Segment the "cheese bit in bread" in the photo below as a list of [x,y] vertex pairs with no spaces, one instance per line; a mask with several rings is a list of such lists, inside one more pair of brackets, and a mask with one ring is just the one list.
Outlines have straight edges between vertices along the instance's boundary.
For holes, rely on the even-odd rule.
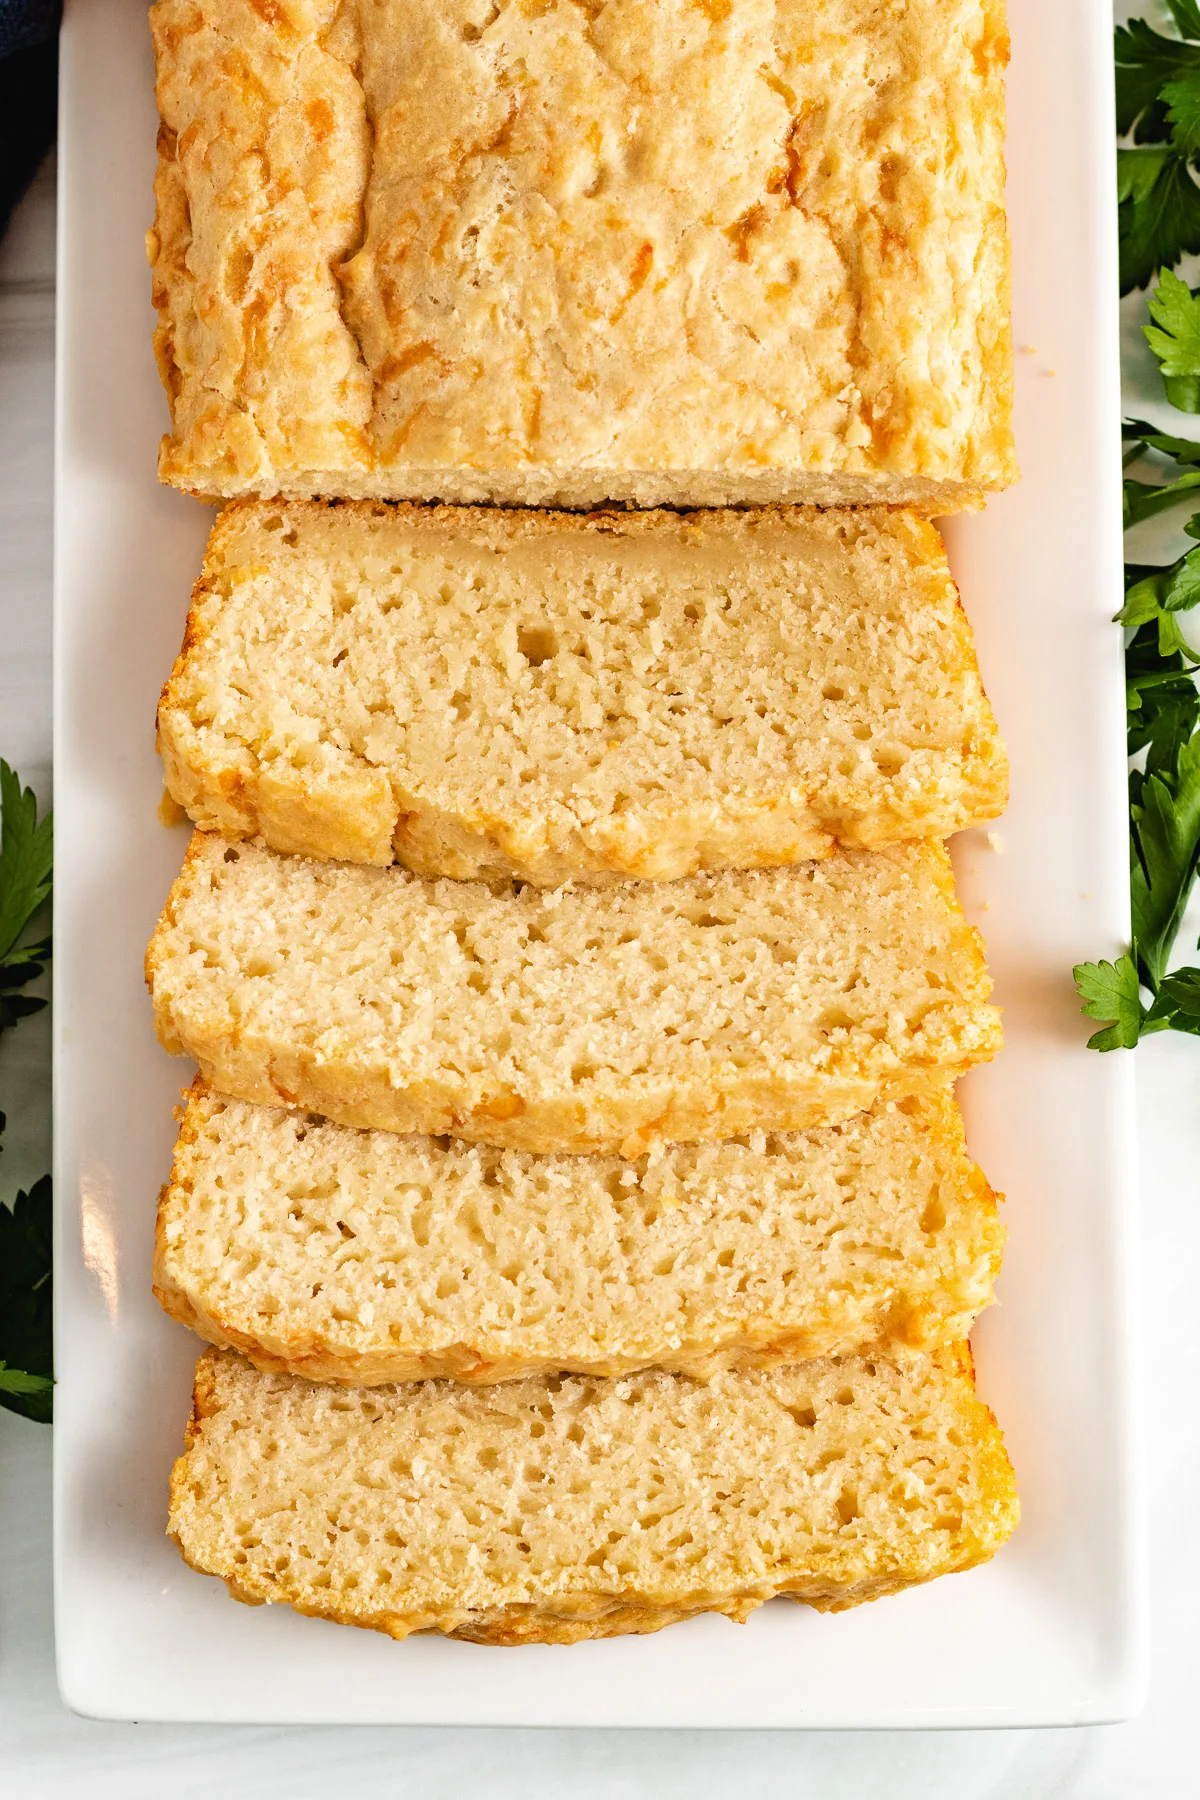
[[578,1376],[531,1378],[486,1389],[436,1381],[352,1391],[256,1371],[232,1352],[208,1351],[198,1364],[187,1447],[173,1470],[170,1530],[192,1568],[223,1578],[235,1599],[287,1603],[308,1614],[404,1636],[429,1629],[488,1644],[561,1643],[649,1630],[711,1610],[740,1621],[776,1594],[834,1612],[985,1561],[1010,1537],[1019,1515],[1013,1474],[995,1420],[975,1395],[966,1345],[900,1364],[861,1358],[819,1360],[784,1371],[716,1374],[708,1384],[656,1371],[612,1380]]
[[769,1366],[866,1348],[893,1355],[961,1339],[990,1299],[1004,1239],[993,1194],[966,1154],[961,1117],[948,1089],[878,1107],[834,1128],[668,1148],[656,1161],[541,1156],[444,1139],[358,1131],[293,1112],[226,1099],[197,1083],[188,1097],[169,1183],[159,1203],[154,1288],[166,1311],[214,1343],[238,1348],[260,1368],[361,1385],[444,1376],[480,1384],[563,1369],[612,1376],[653,1365],[702,1376],[722,1367]]
[[159,1037],[167,1049],[194,1056],[211,1086],[236,1098],[297,1106],[351,1125],[443,1134],[535,1151],[611,1150],[636,1157],[658,1142],[732,1137],[754,1127],[803,1129],[844,1119],[881,1097],[899,1098],[992,1056],[1001,1038],[978,935],[964,923],[944,846],[920,841],[875,853],[849,852],[792,869],[715,874],[608,889],[503,889],[300,858],[198,832],[146,955]]
[[155,226],[149,238],[159,362],[173,420],[159,459],[163,479],[210,497],[283,494],[585,506],[607,499],[650,505],[900,503],[953,512],[1013,481],[1009,252],[1003,199],[1003,73],[1008,51],[1004,0],[645,0],[160,0],[151,8],[161,120]]
[[704,868],[776,865],[914,836],[942,836],[998,815],[1006,801],[1007,766],[941,541],[931,525],[906,512],[780,509],[757,513],[584,515],[402,506],[244,503],[227,509],[214,528],[181,653],[158,707],[158,738],[170,791],[200,826],[288,851],[468,878],[514,875],[537,884],[680,876]]

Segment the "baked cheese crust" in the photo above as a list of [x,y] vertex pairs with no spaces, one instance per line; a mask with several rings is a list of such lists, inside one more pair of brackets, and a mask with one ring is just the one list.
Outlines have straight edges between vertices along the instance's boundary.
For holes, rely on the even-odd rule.
[[639,504],[912,503],[948,511],[971,506],[1013,479],[1008,243],[1003,203],[1003,0],[489,0],[162,0],[152,8],[161,123],[156,222],[150,237],[159,360],[174,419],[160,456],[163,479],[206,495],[316,495],[589,505],[605,498]]

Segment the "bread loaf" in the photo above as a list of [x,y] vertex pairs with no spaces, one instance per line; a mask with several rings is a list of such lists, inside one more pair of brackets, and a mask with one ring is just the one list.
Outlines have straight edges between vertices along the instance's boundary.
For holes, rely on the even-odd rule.
[[275,849],[467,878],[514,875],[537,884],[680,876],[703,868],[775,865],[914,836],[944,836],[1003,811],[1008,770],[941,542],[932,526],[905,512],[782,509],[760,513],[558,515],[483,509],[249,503],[227,508],[213,531],[181,653],[159,703],[158,734],[169,791],[199,825],[237,838],[258,835]]
[[353,1130],[292,1112],[224,1099],[197,1082],[188,1097],[169,1183],[159,1203],[154,1288],[167,1311],[214,1343],[236,1347],[260,1368],[361,1385],[441,1376],[478,1383],[564,1370],[613,1376],[653,1365],[702,1376],[722,1367],[767,1366],[864,1348],[896,1356],[963,1338],[990,1297],[1003,1239],[994,1198],[965,1151],[961,1118],[948,1090],[876,1108],[834,1128],[669,1148],[655,1161],[626,1162],[614,1157],[545,1157],[442,1139]]
[[311,861],[197,832],[146,957],[158,1033],[166,1048],[194,1056],[212,1087],[233,1097],[312,1110],[344,1124],[440,1134],[537,1151],[613,1151],[637,1157],[658,1142],[733,1137],[748,1129],[803,1129],[844,1119],[882,1098],[902,1098],[991,1056],[1000,1039],[979,941],[958,909],[949,860],[941,844],[909,843],[876,853],[850,852],[792,869],[717,874],[607,889],[493,891],[482,884],[425,879],[402,871]]
[[1003,0],[638,0],[496,4],[469,0],[161,0],[151,8],[161,120],[156,221],[149,238],[160,365],[173,419],[159,462],[163,479],[207,495],[354,496],[584,506],[606,499],[653,505],[910,503],[945,512],[971,506],[1013,479],[1008,243],[1003,202],[1003,72],[1008,49]]
[[710,1610],[743,1621],[762,1601],[781,1594],[833,1612],[985,1561],[1014,1530],[1019,1515],[1013,1476],[995,1421],[974,1394],[968,1353],[962,1345],[902,1364],[860,1358],[819,1360],[782,1371],[716,1374],[708,1384],[656,1371],[609,1381],[580,1376],[533,1378],[481,1390],[446,1381],[350,1390],[257,1372],[232,1352],[208,1351],[198,1364],[188,1445],[173,1472],[170,1529],[191,1567],[223,1578],[235,1599],[284,1602],[305,1613],[403,1636],[430,1629],[489,1644],[555,1643],[649,1630]]

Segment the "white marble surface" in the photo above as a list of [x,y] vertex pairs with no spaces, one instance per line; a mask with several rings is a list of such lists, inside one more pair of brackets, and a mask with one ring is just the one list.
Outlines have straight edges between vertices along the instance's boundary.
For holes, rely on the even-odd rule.
[[[572,1789],[583,1799],[755,1796],[757,1800],[1002,1800],[1185,1800],[1200,1792],[1200,1733],[1195,1722],[1200,1653],[1200,1554],[1193,1520],[1200,1483],[1200,1337],[1193,1322],[1196,1272],[1200,1267],[1200,1042],[1161,1036],[1138,1052],[1143,1191],[1141,1245],[1145,1353],[1143,1381],[1151,1520],[1152,1687],[1147,1713],[1133,1724],[1079,1731],[972,1733],[633,1733],[109,1725],[79,1719],[62,1708],[54,1683],[50,1564],[50,1432],[0,1411],[0,1792],[6,1800],[137,1799],[169,1790],[175,1800],[221,1793],[226,1799],[299,1800],[325,1795],[451,1797],[485,1789],[492,1800],[536,1800]],[[49,794],[53,199],[49,173],[43,175],[0,251],[0,753]],[[0,1050],[0,1099],[11,1120],[0,1178],[5,1193],[48,1167],[48,1040],[40,1018],[7,1035]]]

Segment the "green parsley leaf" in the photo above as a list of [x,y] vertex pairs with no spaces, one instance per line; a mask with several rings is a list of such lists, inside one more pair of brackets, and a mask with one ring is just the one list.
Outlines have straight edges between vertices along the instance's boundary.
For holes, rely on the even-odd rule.
[[1183,495],[1200,487],[1200,443],[1158,432],[1152,426],[1136,420],[1125,420],[1122,426],[1123,450],[1123,467],[1127,469],[1150,452],[1184,465],[1184,473],[1165,483],[1149,483],[1127,475],[1124,480],[1124,526],[1126,530],[1140,521],[1176,504]]
[[1130,954],[1125,952],[1115,963],[1103,961],[1078,964],[1072,972],[1085,1016],[1103,1023],[1104,1027],[1089,1038],[1087,1047],[1103,1051],[1135,1047],[1142,1033],[1145,1011],[1142,1004],[1137,970]]
[[1168,144],[1118,150],[1118,211],[1121,293],[1146,286],[1158,270],[1172,267],[1185,254],[1200,250],[1200,190],[1192,176],[1187,157]]
[[[1173,564],[1154,567],[1127,566],[1127,575],[1134,574],[1126,589],[1125,602],[1115,621],[1136,630],[1152,623],[1157,629],[1159,653],[1163,657],[1181,656],[1189,664],[1200,664],[1200,655],[1192,650],[1182,633],[1175,615],[1193,609],[1200,601],[1200,549],[1187,552]],[[1200,534],[1200,514],[1195,514],[1184,528],[1192,536]]]
[[1200,849],[1200,739],[1198,735],[1179,747],[1173,767],[1167,764],[1144,776],[1134,772],[1130,776],[1131,876],[1134,951],[1141,980],[1155,993],[1165,974],[1167,963],[1194,882]]
[[1153,450],[1184,464],[1200,465],[1200,442],[1159,432],[1153,426],[1141,421],[1129,419],[1122,423],[1122,435],[1124,440],[1137,446],[1134,454],[1140,454],[1143,449]]
[[22,789],[17,774],[0,758],[0,960],[6,960],[29,922],[50,895],[52,874],[52,820],[50,814],[37,821],[37,800],[30,789]]
[[1176,148],[1189,157],[1194,157],[1200,149],[1200,83],[1195,72],[1189,72],[1188,76],[1168,82],[1160,89],[1160,101],[1166,105],[1166,118],[1171,128],[1171,141]]
[[0,1393],[8,1393],[16,1395],[30,1395],[47,1393],[53,1386],[53,1381],[51,1377],[31,1375],[22,1370],[10,1369],[0,1360]]
[[[1165,610],[1172,612],[1192,610],[1200,600],[1200,548],[1187,552],[1172,566],[1166,579],[1162,603]],[[1200,515],[1195,515],[1184,528],[1191,535],[1195,535],[1196,520]]]
[[1179,745],[1189,739],[1200,720],[1200,691],[1181,654],[1163,656],[1159,651],[1157,625],[1139,628],[1126,649],[1126,680],[1128,751],[1131,758],[1146,750],[1145,774],[1174,765]]
[[1164,1028],[1200,1036],[1200,968],[1188,967],[1174,971],[1162,980],[1147,1018],[1151,1029]]
[[[21,979],[27,981],[35,978],[41,971],[41,966],[51,956],[52,944],[50,937],[18,946],[11,951],[5,963],[0,966],[0,971],[8,971],[29,970]],[[0,985],[4,985],[1,972],[0,973]]]
[[[1160,99],[1161,88],[1194,66],[1200,66],[1200,52],[1187,44],[1160,34],[1143,20],[1133,19],[1115,30],[1114,43],[1116,70],[1117,130],[1122,137],[1133,131],[1137,144],[1164,142],[1171,133],[1165,105]],[[1187,26],[1176,16],[1176,25],[1187,36]]]
[[1165,0],[1177,29],[1183,39],[1200,40],[1200,7],[1195,0]]
[[[38,1421],[48,1422],[52,1412],[52,1327],[51,1182],[47,1175],[26,1192],[18,1192],[11,1208],[0,1204],[0,1360],[8,1380],[0,1382],[0,1404]],[[22,1377],[33,1386],[14,1383],[14,1377]]]
[[1135,629],[1151,624],[1156,627],[1159,650],[1162,657],[1179,656],[1193,664],[1200,660],[1191,650],[1181,631],[1175,615],[1181,608],[1168,605],[1174,566],[1138,581],[1128,592],[1125,604],[1115,621]]
[[[1144,335],[1159,363],[1168,402],[1179,410],[1191,413],[1200,412],[1200,301],[1184,281],[1165,267],[1147,306],[1153,323],[1142,328]],[[1197,126],[1200,130],[1200,83],[1195,84]]]
[[45,1007],[45,1000],[12,992],[40,976],[51,949],[50,937],[43,935],[35,941],[19,941],[50,896],[52,873],[52,820],[50,814],[38,820],[36,799],[30,789],[23,789],[16,774],[0,758],[0,1031]]
[[1127,589],[1124,605],[1113,621],[1135,630],[1157,621],[1168,576],[1168,568],[1164,567],[1142,578]]
[[1176,504],[1183,495],[1200,488],[1200,468],[1185,474],[1166,484],[1146,483],[1127,476],[1123,482],[1124,529],[1128,530],[1134,525]]

